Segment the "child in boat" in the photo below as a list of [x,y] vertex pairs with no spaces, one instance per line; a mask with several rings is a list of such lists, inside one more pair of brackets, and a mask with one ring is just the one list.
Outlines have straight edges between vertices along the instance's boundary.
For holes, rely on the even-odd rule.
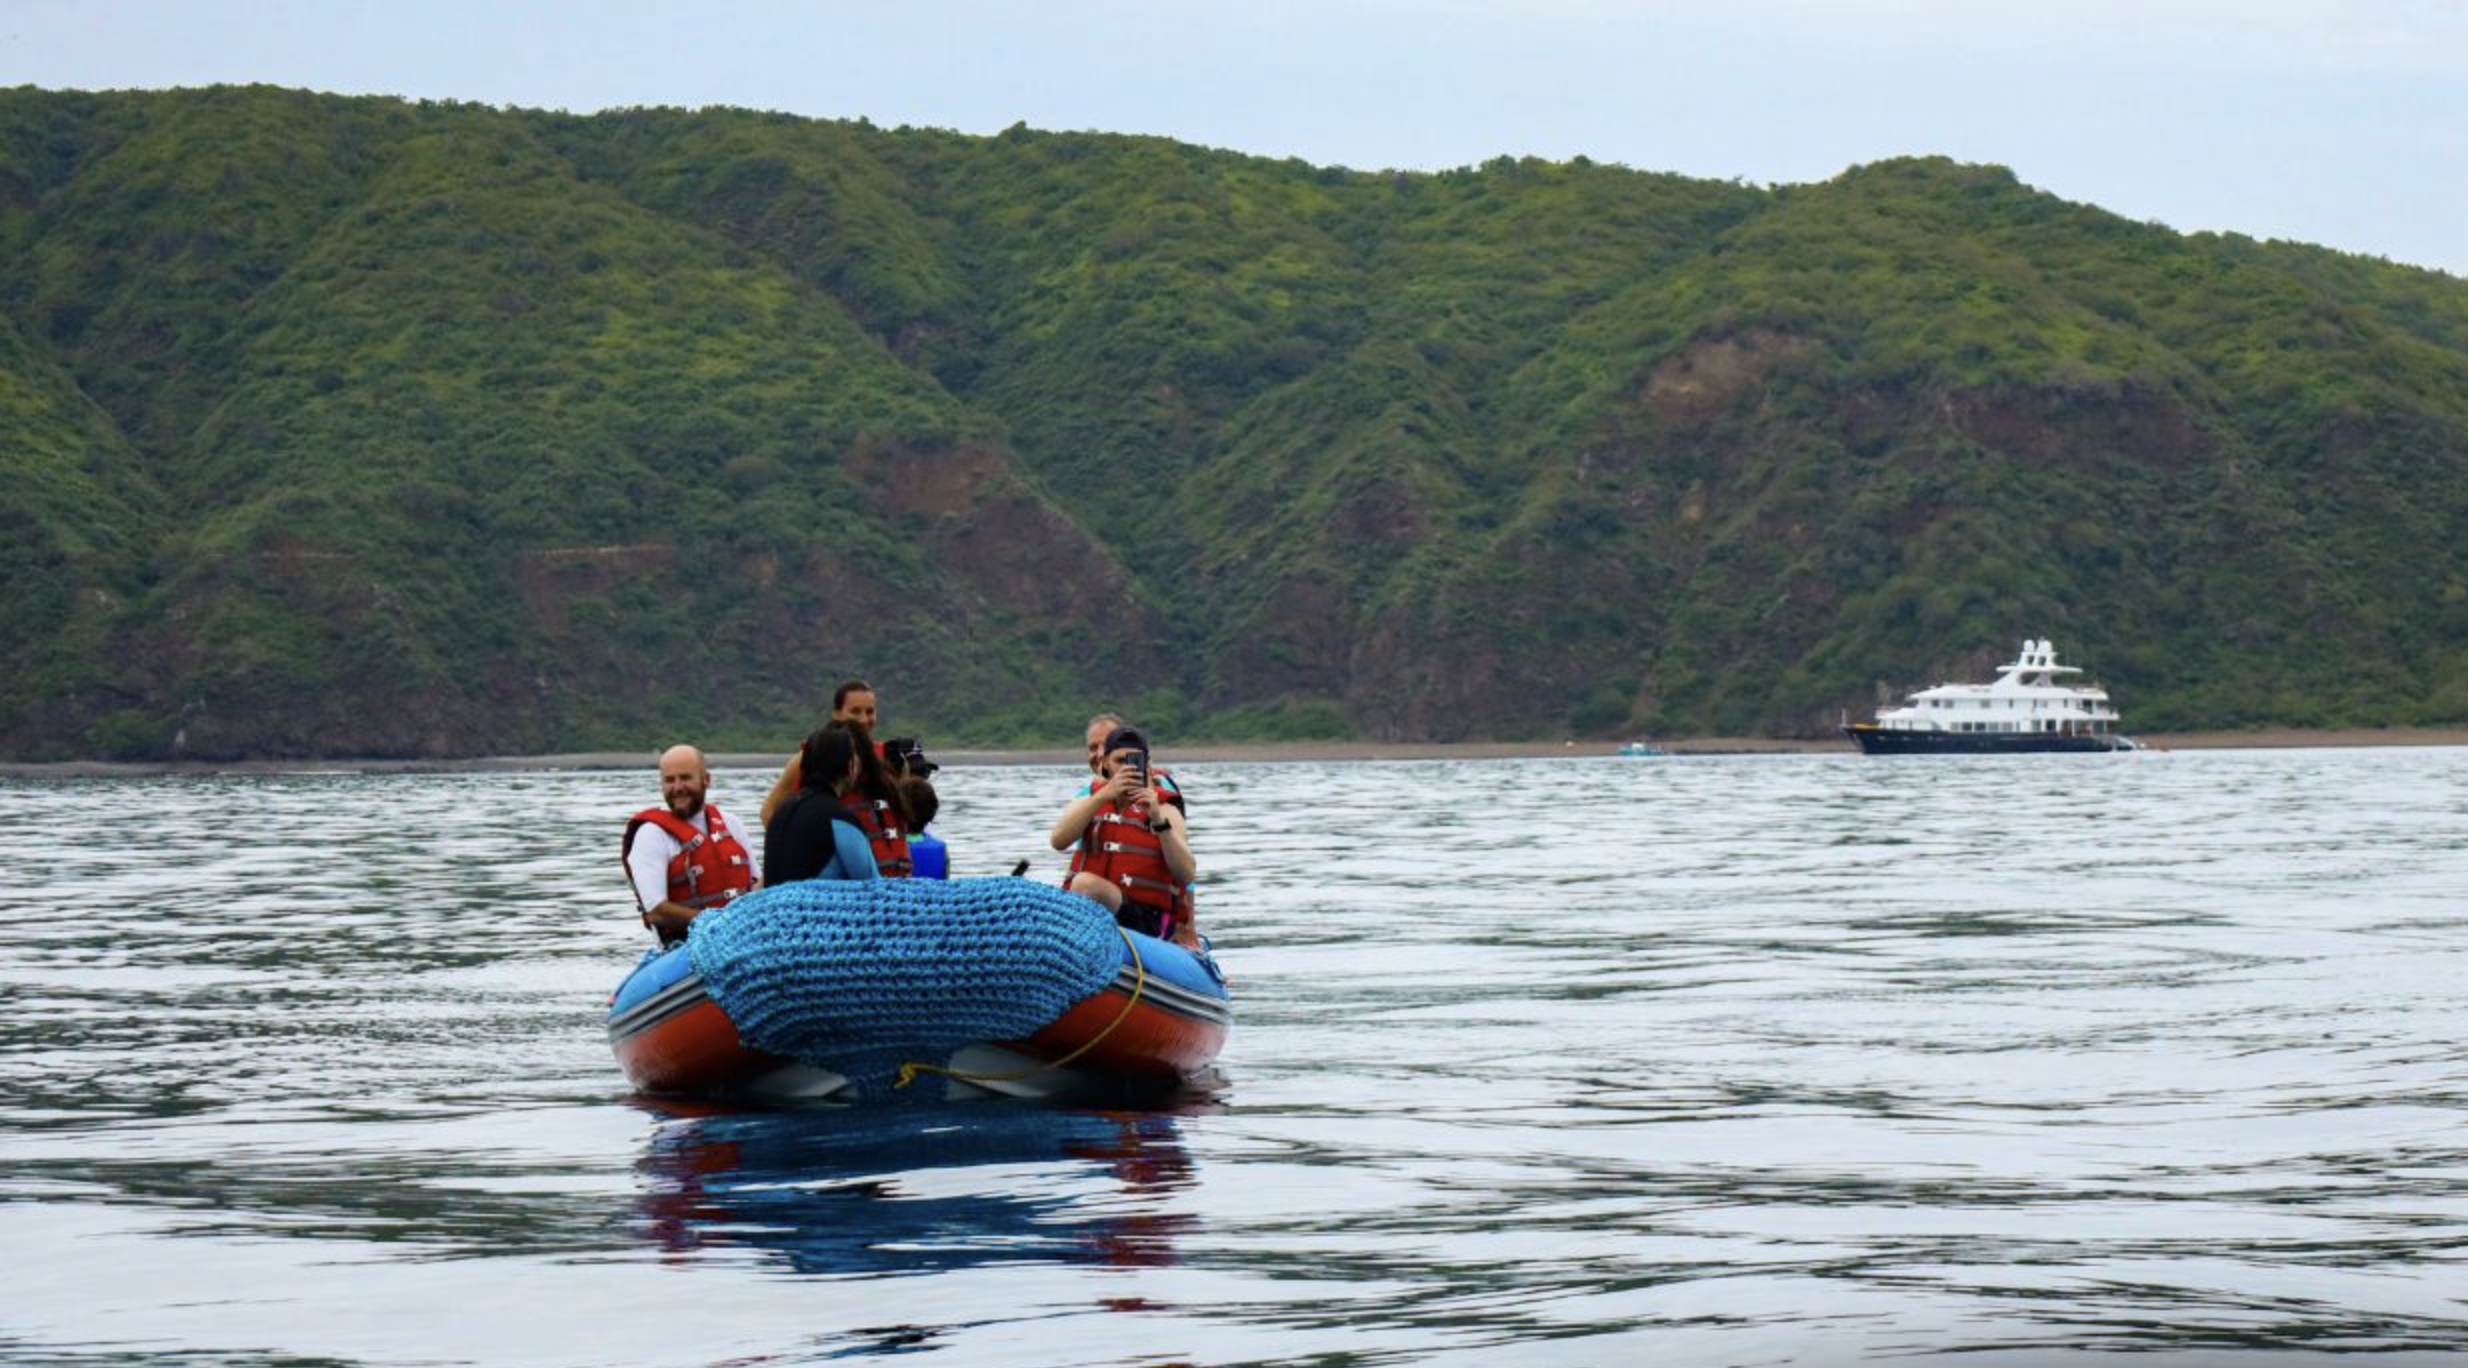
[[922,774],[913,771],[898,783],[911,820],[909,843],[913,863],[911,876],[916,878],[949,879],[948,847],[939,837],[929,834],[926,827],[939,813],[939,797],[931,782]]

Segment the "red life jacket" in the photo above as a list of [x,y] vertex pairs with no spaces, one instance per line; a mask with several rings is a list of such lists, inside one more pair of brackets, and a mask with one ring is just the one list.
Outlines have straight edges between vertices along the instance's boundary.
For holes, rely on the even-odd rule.
[[1165,859],[1161,834],[1150,829],[1151,811],[1144,802],[1135,802],[1124,808],[1111,802],[1101,805],[1075,849],[1065,883],[1082,872],[1091,872],[1114,883],[1123,893],[1124,907],[1117,918],[1137,930],[1146,930],[1135,905],[1158,923],[1150,933],[1164,940],[1191,917],[1193,902],[1188,886],[1175,879]]
[[913,870],[913,861],[905,831],[900,828],[898,818],[888,802],[861,792],[852,792],[841,799],[868,840],[880,875],[884,877],[909,877]]
[[[621,862],[629,855],[639,829],[646,824],[656,825],[679,843],[680,848],[667,865],[667,899],[699,910],[725,903],[753,889],[754,875],[750,857],[716,806],[706,804],[704,812],[709,830],[704,833],[663,806],[648,808],[634,815],[627,824],[621,849]],[[634,887],[629,867],[628,887]]]

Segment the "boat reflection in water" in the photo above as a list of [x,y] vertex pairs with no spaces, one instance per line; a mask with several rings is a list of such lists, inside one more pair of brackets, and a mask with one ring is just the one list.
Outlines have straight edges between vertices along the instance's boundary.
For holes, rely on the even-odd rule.
[[1088,1111],[968,1101],[779,1111],[728,1110],[685,1102],[643,1099],[633,1104],[663,1119],[635,1170],[642,1186],[635,1226],[668,1260],[683,1262],[713,1251],[766,1250],[797,1274],[878,1274],[943,1271],[999,1261],[1143,1267],[1176,1263],[1175,1240],[1196,1224],[1196,1216],[1164,1209],[1195,1182],[1174,1112]]

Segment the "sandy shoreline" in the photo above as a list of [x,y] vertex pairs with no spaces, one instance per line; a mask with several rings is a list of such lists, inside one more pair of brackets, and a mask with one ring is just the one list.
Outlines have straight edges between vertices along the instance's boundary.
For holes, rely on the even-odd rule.
[[[0,762],[0,777],[17,779],[321,772],[390,773],[653,769],[653,751],[438,759],[366,759],[344,758],[202,762],[127,763],[90,761],[39,763]],[[1305,742],[1165,747],[1160,756],[1175,764],[1379,760],[1466,760],[1612,756],[1619,743],[1534,741],[1445,743]],[[2283,729],[2136,735],[2150,750],[2170,750],[2468,746],[2468,727],[2325,730]],[[1655,743],[1676,756],[1856,753],[1847,739],[1715,738],[1668,739]],[[1079,749],[987,750],[928,748],[935,761],[946,766],[1017,765],[1079,765],[1084,757]],[[715,769],[772,769],[785,759],[785,753],[714,753]]]

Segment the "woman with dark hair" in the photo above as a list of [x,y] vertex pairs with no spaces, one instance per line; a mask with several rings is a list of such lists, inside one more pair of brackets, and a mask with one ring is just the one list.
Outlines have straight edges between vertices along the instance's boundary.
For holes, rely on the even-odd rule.
[[837,686],[833,694],[831,720],[852,722],[871,733],[877,725],[878,707],[876,692],[868,682],[857,679],[849,679]]
[[872,741],[868,729],[854,724],[845,724],[858,743],[859,778],[842,797],[869,841],[875,863],[883,877],[910,877],[914,860],[907,841],[912,819],[897,780],[882,757],[880,745]]
[[773,885],[807,879],[869,880],[879,873],[864,828],[843,800],[854,790],[866,766],[881,768],[862,730],[835,721],[810,734],[799,753],[801,786],[780,804],[765,825],[764,865]]
[[[865,681],[851,679],[835,689],[832,715],[827,725],[852,727],[863,746],[863,770],[857,785],[843,794],[845,803],[869,841],[879,872],[886,877],[903,877],[911,874],[912,858],[906,838],[912,822],[895,777],[881,759],[881,747],[870,738],[878,715],[876,693]],[[802,751],[789,759],[761,807],[761,817],[767,828],[792,795],[805,788]]]

